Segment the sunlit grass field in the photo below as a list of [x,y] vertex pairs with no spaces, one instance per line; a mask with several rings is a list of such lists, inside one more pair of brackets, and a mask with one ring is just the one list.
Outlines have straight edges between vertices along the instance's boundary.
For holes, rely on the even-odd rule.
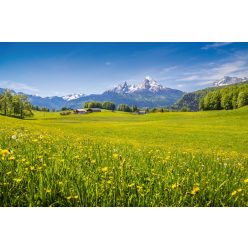
[[82,115],[76,115],[62,116],[58,113],[35,112],[33,119],[23,120],[0,116],[0,206],[248,206],[248,107],[236,110],[226,111],[215,111],[191,113],[175,112],[155,113],[144,115],[138,115],[120,112],[105,112]]

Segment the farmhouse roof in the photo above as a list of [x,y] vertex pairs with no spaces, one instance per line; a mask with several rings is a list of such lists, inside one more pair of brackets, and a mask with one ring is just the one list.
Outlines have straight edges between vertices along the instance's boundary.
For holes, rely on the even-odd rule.
[[76,109],[76,111],[81,112],[85,112],[87,110],[83,109]]

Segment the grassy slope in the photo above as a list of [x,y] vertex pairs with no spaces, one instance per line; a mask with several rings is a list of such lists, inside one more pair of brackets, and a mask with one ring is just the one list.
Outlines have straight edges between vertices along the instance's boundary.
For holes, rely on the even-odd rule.
[[[0,175],[2,179],[0,183],[0,206],[248,206],[247,142],[248,138],[248,107],[237,110],[190,113],[161,113],[137,116],[127,113],[118,113],[106,112],[83,115],[60,116],[59,113],[36,113],[35,118],[31,120],[22,120],[0,116]],[[88,138],[94,142],[84,141]]]
[[[86,115],[81,115],[61,116],[57,113],[41,113],[37,112],[35,115],[35,120],[28,120],[24,122],[35,127],[61,130],[69,135],[75,135],[78,137],[87,138],[99,141],[102,140],[112,142],[127,143],[135,145],[150,146],[157,146],[165,148],[172,148],[182,150],[199,150],[203,151],[214,150],[219,150],[246,153],[248,149],[246,145],[248,142],[248,106],[239,110],[227,111],[215,111],[192,113],[173,112],[171,113],[160,113],[144,115],[135,115],[127,113],[115,112],[116,113],[108,112],[97,113]],[[12,118],[11,122],[16,122]]]

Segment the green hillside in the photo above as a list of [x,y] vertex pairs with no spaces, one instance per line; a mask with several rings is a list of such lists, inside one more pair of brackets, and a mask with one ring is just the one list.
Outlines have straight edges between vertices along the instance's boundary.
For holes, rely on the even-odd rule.
[[177,101],[172,107],[172,108],[177,109],[179,110],[184,108],[190,111],[199,111],[199,106],[201,99],[207,95],[210,91],[214,90],[214,88],[206,88],[208,89],[199,90],[194,92],[188,93],[183,95],[182,98]]
[[223,109],[227,110],[239,108],[248,105],[248,83],[246,83],[248,82],[231,85],[227,87],[216,88],[215,90],[210,92],[203,97],[200,102],[200,109],[203,110],[219,110]]
[[[225,108],[224,104],[225,105],[223,102],[223,107],[215,108],[216,110],[219,109],[228,109],[237,108],[237,100],[239,92],[243,91],[247,91],[248,87],[248,82],[242,82],[244,83],[240,83],[226,86],[208,88],[185,94],[177,103],[173,105],[173,108],[177,109],[181,110],[179,109],[185,108],[191,111],[199,111],[201,107],[200,105],[202,101],[205,97],[206,105],[208,105],[207,99],[213,97],[211,96],[215,96],[218,98],[219,93],[223,92],[223,94],[227,95],[225,102],[229,99],[231,98],[230,102],[234,101],[234,107],[232,107],[232,104],[227,104]],[[206,106],[206,110],[207,110],[213,109],[211,107],[208,109]],[[221,99],[218,100],[221,101]]]

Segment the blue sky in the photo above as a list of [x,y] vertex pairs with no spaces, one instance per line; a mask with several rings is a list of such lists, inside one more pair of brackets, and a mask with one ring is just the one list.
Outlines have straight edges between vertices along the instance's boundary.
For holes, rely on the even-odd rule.
[[150,76],[163,85],[167,87],[179,89],[187,92],[211,86],[212,82],[224,76],[237,76],[241,77],[248,76],[248,43],[233,43],[229,42],[225,43],[186,43],[0,43],[0,88],[9,88],[27,93],[43,96],[64,95],[71,93],[101,93],[106,90],[112,88],[116,85],[125,81],[129,83],[138,83],[142,82],[145,76]]

